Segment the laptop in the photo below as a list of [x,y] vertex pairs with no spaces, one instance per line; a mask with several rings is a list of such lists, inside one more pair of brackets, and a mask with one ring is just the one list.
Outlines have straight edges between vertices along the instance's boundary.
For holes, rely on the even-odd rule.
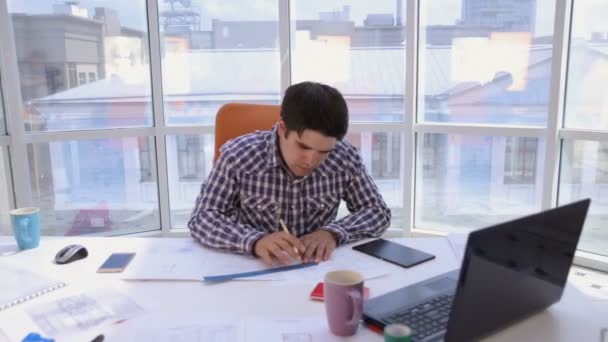
[[373,330],[379,330],[392,323],[402,323],[412,328],[412,341],[467,341],[479,339],[539,312],[560,301],[591,200],[587,199],[472,232],[469,236],[461,268],[368,300],[364,303],[363,320]]

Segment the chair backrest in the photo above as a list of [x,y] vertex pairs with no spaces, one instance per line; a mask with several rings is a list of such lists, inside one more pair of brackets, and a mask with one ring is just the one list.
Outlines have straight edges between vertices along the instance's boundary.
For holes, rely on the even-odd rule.
[[215,143],[214,162],[220,157],[220,147],[229,140],[236,137],[259,130],[269,130],[280,119],[280,105],[274,105],[248,104],[238,103],[229,103],[222,106],[217,113],[215,125]]

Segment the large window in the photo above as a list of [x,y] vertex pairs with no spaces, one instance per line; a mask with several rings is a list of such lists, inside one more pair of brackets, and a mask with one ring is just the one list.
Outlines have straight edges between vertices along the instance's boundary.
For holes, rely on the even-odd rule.
[[455,231],[468,231],[536,211],[542,208],[545,153],[547,147],[538,129],[547,129],[551,100],[552,61],[555,0],[499,0],[490,2],[481,0],[420,1],[419,64],[417,129],[416,177],[414,227]]
[[278,103],[280,96],[280,76],[278,0],[232,1],[230,5],[217,1],[196,0],[192,1],[172,1],[158,0],[159,20],[161,34],[164,101],[165,118],[168,125],[187,125],[198,124],[213,125],[216,112],[222,104],[229,102],[268,103]]
[[350,128],[346,139],[359,149],[364,163],[393,212],[392,228],[464,232],[586,197],[593,198],[580,249],[607,256],[608,236],[603,226],[608,217],[608,204],[602,192],[608,181],[608,35],[606,1],[575,0],[570,7],[558,0],[375,0],[237,0],[226,3],[218,0],[135,0],[27,1],[7,0],[9,22],[0,23],[4,32],[15,39],[0,39],[1,65],[12,69],[0,71],[4,83],[17,85],[21,95],[3,99],[7,106],[0,113],[0,183],[14,181],[7,192],[0,194],[0,217],[14,203],[41,206],[46,234],[113,234],[185,228],[201,186],[213,167],[214,123],[217,110],[225,103],[237,102],[277,104],[288,85],[304,81],[321,81],[342,91],[350,109]]
[[[291,1],[291,21],[290,25],[292,61],[291,68],[292,83],[304,81],[318,81],[334,86],[342,92],[348,104],[351,122],[402,122],[404,118],[405,52],[405,8],[400,1],[384,0],[371,2],[353,1],[299,1]],[[392,209],[393,219],[391,225],[395,227],[403,227],[405,222],[403,206],[401,150],[401,133],[375,131],[349,134],[346,139],[358,148],[368,171],[373,177],[387,203]],[[339,214],[347,214],[343,207]]]
[[158,205],[158,188],[155,173],[151,176],[147,174],[145,165],[148,161],[142,160],[142,148],[151,149],[152,163],[156,166],[154,144],[152,138],[136,138],[85,140],[31,144],[27,146],[34,204],[40,207],[44,229],[43,234],[50,235],[80,235],[87,234],[114,235],[156,229],[160,228]]
[[605,19],[608,14],[608,3],[595,1],[575,1],[573,7],[573,15],[570,42],[570,48],[564,122],[564,133],[570,137],[562,141],[562,154],[559,184],[559,203],[565,203],[587,197],[592,199],[590,213],[587,219],[579,248],[592,253],[607,255],[608,247],[608,231],[605,226],[608,221],[608,99],[606,95],[608,87],[608,27]]
[[[152,127],[154,123],[151,102],[150,60],[146,2],[142,0],[123,2],[96,0],[45,2],[27,2],[8,0],[8,8],[15,45],[17,69],[15,82],[20,88],[21,98],[18,104],[10,108],[22,108],[27,155],[17,157],[16,162],[29,168],[29,183],[33,199],[19,198],[23,193],[17,193],[18,202],[31,203],[40,207],[44,229],[43,234],[54,235],[98,234],[112,235],[160,228],[154,138],[138,137],[136,132],[130,133],[129,128]],[[126,129],[119,135],[109,129]]]
[[304,81],[317,81],[326,83],[338,88],[343,94],[348,102],[351,121],[403,121],[404,116],[405,52],[405,15],[403,2],[390,0],[365,1],[354,1],[298,0],[291,3],[291,21],[292,83]]
[[[159,14],[158,19],[161,38],[163,99],[165,124],[169,126],[213,125],[217,111],[225,103],[236,102],[277,104],[280,100],[281,84],[281,67],[279,45],[279,6],[277,0],[237,1],[228,6],[218,1],[158,1]],[[166,150],[171,226],[175,228],[185,228],[201,186],[212,168],[214,140],[212,127],[201,131],[200,135],[183,134],[166,136]]]
[[[519,0],[438,0],[434,1],[421,1],[420,77],[419,102],[425,109],[419,113],[419,121],[434,122],[500,124],[545,126],[547,121],[551,75],[552,38],[555,1]],[[537,10],[537,5],[542,3],[542,10]]]
[[417,172],[416,197],[416,226],[438,228],[449,231],[468,231],[517,217],[524,213],[532,212],[540,209],[542,161],[544,157],[539,139],[507,137],[475,136],[448,134],[423,134],[418,147],[418,157],[420,161]]
[[[364,165],[368,173],[371,174],[383,197],[392,212],[392,216],[391,225],[395,227],[403,227],[405,222],[403,204],[403,175],[398,171],[402,169],[402,162],[401,133],[373,132],[362,132],[360,133],[350,133],[344,138],[353,145],[358,148]],[[339,215],[346,215],[348,212],[344,205],[340,210]]]
[[577,141],[565,140],[563,144],[563,154],[561,166],[561,173],[559,189],[559,203],[566,203],[584,198],[592,198],[592,203],[589,215],[585,224],[584,234],[579,245],[579,249],[600,254],[605,254],[608,247],[608,232],[605,228],[608,221],[608,177],[608,151],[605,142],[591,141]]
[[171,209],[171,221],[173,227],[184,228],[186,227],[196,199],[200,191],[201,185],[209,174],[213,165],[214,143],[214,135],[189,135],[169,136],[167,139],[167,162]]
[[587,129],[608,131],[608,99],[606,95],[608,87],[608,30],[606,18],[608,14],[608,2],[583,0],[574,2],[569,56],[566,107],[566,114],[564,120],[564,127],[572,129]]
[[[16,47],[19,78],[26,131],[32,132],[152,126],[152,115],[150,102],[150,74],[145,1],[139,0],[124,2],[90,0],[57,2],[28,2],[9,0],[8,5]],[[93,74],[94,78],[88,78],[88,74]]]

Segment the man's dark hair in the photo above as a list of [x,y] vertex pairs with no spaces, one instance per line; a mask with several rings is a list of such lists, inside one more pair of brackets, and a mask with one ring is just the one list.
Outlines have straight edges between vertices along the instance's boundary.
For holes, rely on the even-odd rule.
[[285,122],[288,132],[295,131],[301,134],[307,129],[317,131],[328,137],[334,137],[339,140],[343,139],[347,132],[348,126],[348,109],[345,101],[339,90],[324,84],[313,82],[303,82],[289,86],[284,95],[281,107],[281,119]]

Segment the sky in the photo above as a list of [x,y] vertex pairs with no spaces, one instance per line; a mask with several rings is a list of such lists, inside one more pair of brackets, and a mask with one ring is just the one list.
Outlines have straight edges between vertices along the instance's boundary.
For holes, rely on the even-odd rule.
[[[209,29],[211,19],[234,20],[278,20],[278,0],[192,0],[192,7],[201,14],[202,24],[202,29]],[[361,25],[368,13],[389,13],[394,14],[396,10],[396,0],[390,0],[292,0],[292,17],[299,19],[318,19],[318,13],[339,10],[348,5],[351,9],[351,18],[357,25]],[[573,25],[574,36],[582,36],[588,38],[591,31],[608,31],[608,2],[604,0],[580,0],[575,2],[575,19]],[[80,5],[89,9],[89,15],[92,15],[94,7],[108,7],[118,11],[123,26],[144,30],[146,26],[145,5],[145,0],[81,0]],[[447,25],[452,24],[460,18],[462,0],[434,0],[430,1],[422,1],[421,16],[423,22],[429,25],[443,24]],[[537,0],[535,35],[540,36],[551,35],[553,31],[555,0]],[[56,0],[9,0],[8,4],[10,13],[19,12],[33,14],[52,13],[52,4],[64,2]],[[160,12],[169,7],[167,0],[157,0]],[[408,0],[403,0],[404,7]]]

